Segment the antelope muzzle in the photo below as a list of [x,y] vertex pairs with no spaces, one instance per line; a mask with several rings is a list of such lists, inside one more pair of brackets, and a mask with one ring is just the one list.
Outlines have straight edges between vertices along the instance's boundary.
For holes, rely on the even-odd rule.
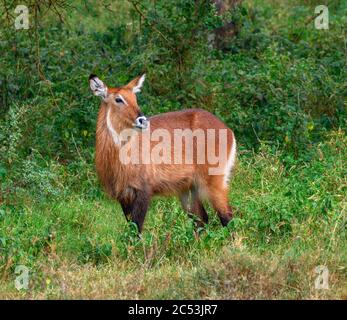
[[136,118],[135,122],[134,127],[138,129],[143,130],[147,129],[149,125],[149,121],[142,113]]

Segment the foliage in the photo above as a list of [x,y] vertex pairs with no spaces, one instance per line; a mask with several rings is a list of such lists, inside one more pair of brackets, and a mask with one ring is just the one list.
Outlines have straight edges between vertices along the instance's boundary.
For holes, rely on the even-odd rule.
[[[71,193],[68,184],[62,187],[65,192],[63,199],[54,195],[53,199],[36,201],[30,194],[21,194],[21,204],[3,203],[0,207],[0,262],[3,278],[8,280],[0,296],[10,293],[17,297],[71,297],[107,297],[105,290],[114,297],[203,298],[241,297],[278,298],[308,298],[341,297],[346,280],[346,243],[347,239],[346,210],[346,177],[347,141],[344,131],[329,134],[328,140],[311,151],[313,160],[305,165],[297,164],[287,169],[281,162],[279,149],[274,155],[268,146],[263,145],[260,153],[243,156],[232,183],[232,203],[236,209],[234,221],[226,228],[222,228],[215,214],[209,208],[210,224],[199,235],[193,231],[193,223],[181,209],[175,199],[155,200],[148,215],[142,240],[138,239],[133,225],[127,225],[120,207],[101,195],[95,196],[84,191],[95,187],[93,181],[77,193]],[[30,291],[16,292],[13,287],[14,267],[24,263],[33,273],[33,277],[54,279],[53,284],[41,286],[42,280],[33,283]],[[321,264],[328,265],[333,285],[330,291],[314,293],[314,268]],[[149,279],[154,278],[158,286],[155,290]],[[268,289],[255,291],[251,284]],[[226,285],[232,281],[234,286]]]
[[[335,1],[330,4],[330,30],[314,30],[312,18],[315,3],[308,1],[248,1],[220,17],[209,1],[113,1],[57,1],[61,6],[55,11],[42,1],[42,11],[37,11],[30,29],[14,31],[11,22],[0,31],[0,220],[0,297],[105,297],[110,294],[117,297],[178,298],[255,298],[299,298],[342,297],[346,280],[346,175],[346,42],[344,33],[346,1]],[[88,74],[95,73],[111,86],[121,85],[143,72],[147,72],[147,81],[138,101],[146,115],[193,107],[204,108],[219,116],[235,131],[239,147],[239,164],[232,183],[231,197],[236,216],[227,228],[222,228],[210,209],[211,222],[199,236],[175,199],[157,199],[152,203],[141,242],[136,238],[133,226],[127,225],[119,206],[106,198],[98,185],[93,164],[94,153],[95,123],[99,102],[89,91]],[[207,40],[215,28],[231,20],[239,31],[222,52]],[[331,292],[312,293],[312,270],[319,264],[328,264],[334,283]],[[14,270],[19,263],[28,266],[38,278],[28,293],[16,292],[13,286]],[[246,288],[251,281],[259,289],[256,293]],[[12,11],[15,1],[4,1],[0,6],[1,11],[5,2]],[[154,282],[158,284],[158,291],[150,288]],[[115,281],[104,281],[115,275]],[[81,291],[75,286],[81,282]]]

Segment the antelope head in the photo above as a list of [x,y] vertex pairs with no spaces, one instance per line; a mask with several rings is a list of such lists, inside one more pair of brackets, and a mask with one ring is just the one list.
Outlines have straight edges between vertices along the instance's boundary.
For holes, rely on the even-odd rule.
[[120,133],[123,130],[132,128],[140,130],[146,130],[149,124],[149,121],[140,110],[137,101],[136,93],[140,92],[145,79],[145,74],[134,79],[124,86],[116,88],[117,87],[107,87],[96,75],[92,74],[89,78],[90,87],[94,95],[102,97],[103,102],[106,106],[107,112],[107,124],[110,129]]

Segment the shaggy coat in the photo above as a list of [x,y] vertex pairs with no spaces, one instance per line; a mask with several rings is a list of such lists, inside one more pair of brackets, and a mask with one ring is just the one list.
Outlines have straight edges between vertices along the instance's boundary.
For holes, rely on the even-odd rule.
[[[108,88],[96,76],[90,75],[90,85],[93,93],[104,98],[98,114],[96,134],[96,167],[98,176],[105,190],[110,197],[119,201],[126,217],[136,223],[140,233],[151,198],[155,195],[178,195],[184,209],[195,219],[198,227],[208,222],[208,217],[202,203],[202,199],[207,199],[215,209],[223,225],[227,225],[232,217],[232,211],[228,203],[228,183],[231,170],[234,165],[236,156],[236,142],[233,132],[219,119],[207,111],[200,109],[191,109],[161,114],[146,119],[138,107],[135,93],[140,91],[145,76],[136,78],[126,86],[118,88]],[[158,138],[154,140],[152,135],[155,131],[165,129],[169,136],[170,146],[175,146],[175,130],[198,130],[207,139],[202,143],[207,144],[208,130],[214,129],[216,133],[213,137],[213,149],[215,156],[219,157],[219,130],[223,128],[226,133],[226,157],[218,163],[211,164],[198,162],[199,156],[207,160],[211,149],[198,147],[199,138],[193,139],[192,145],[186,145],[186,140],[182,139],[181,153],[177,154],[175,147],[170,148],[167,154],[159,153],[163,163],[154,163],[150,160],[146,162],[141,156],[145,154],[152,154],[162,141]],[[124,163],[120,161],[121,151],[125,146],[130,150],[138,150],[138,163]],[[218,166],[223,168],[221,174],[215,175],[209,174],[209,169]],[[131,129],[132,134],[125,139],[121,139],[120,132]],[[191,157],[192,161],[186,162],[186,152],[192,152]],[[139,124],[141,130],[134,128],[134,123]],[[143,123],[150,125],[143,131]],[[142,153],[144,146],[147,146],[146,152]]]

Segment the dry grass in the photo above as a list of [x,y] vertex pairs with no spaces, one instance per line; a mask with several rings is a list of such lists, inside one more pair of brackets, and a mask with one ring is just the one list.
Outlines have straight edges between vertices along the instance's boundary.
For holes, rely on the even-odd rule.
[[314,284],[316,276],[315,267],[319,265],[320,257],[319,251],[310,253],[299,258],[289,258],[272,254],[252,255],[241,250],[232,250],[226,248],[217,256],[200,258],[203,262],[197,265],[167,263],[159,267],[149,268],[144,267],[130,270],[127,262],[115,260],[101,266],[71,264],[67,261],[61,261],[57,267],[57,259],[52,259],[46,263],[41,265],[41,277],[32,279],[31,290],[18,292],[10,282],[0,287],[0,299],[346,299],[347,291],[346,270],[329,265],[329,290],[316,290]]

